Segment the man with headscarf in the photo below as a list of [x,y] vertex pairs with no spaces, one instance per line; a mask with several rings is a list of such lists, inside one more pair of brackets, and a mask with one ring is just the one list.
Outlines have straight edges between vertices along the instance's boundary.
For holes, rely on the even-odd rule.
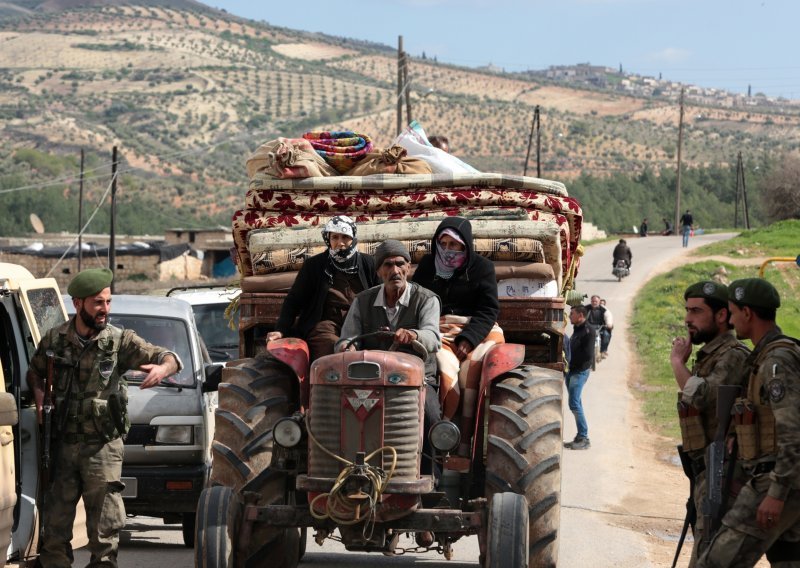
[[266,340],[270,341],[284,337],[298,337],[307,341],[312,360],[333,353],[333,348],[339,337],[343,322],[353,300],[359,292],[380,284],[375,268],[374,257],[357,252],[357,226],[350,217],[339,215],[327,222],[322,231],[322,237],[329,250],[305,260],[283,304],[275,331],[268,333]]
[[437,294],[442,300],[442,316],[440,320],[443,347],[436,355],[441,380],[440,391],[444,417],[451,418],[458,413],[461,417],[462,444],[459,451],[466,456],[473,431],[476,403],[483,357],[493,345],[504,342],[503,333],[496,323],[499,312],[499,303],[494,263],[474,252],[472,230],[469,220],[459,217],[448,217],[439,224],[431,242],[431,252],[421,259],[412,280]]

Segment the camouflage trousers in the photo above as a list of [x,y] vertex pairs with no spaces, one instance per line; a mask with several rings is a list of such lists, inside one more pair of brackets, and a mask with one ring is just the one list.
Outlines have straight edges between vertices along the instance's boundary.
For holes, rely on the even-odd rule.
[[704,525],[703,510],[707,491],[706,480],[706,472],[703,471],[694,477],[694,486],[693,499],[695,506],[696,514],[696,518],[694,530],[694,543],[690,560],[688,567],[693,568],[697,565],[698,558],[702,552],[701,547],[704,541]]
[[760,528],[756,521],[757,509],[766,495],[770,484],[769,474],[761,474],[750,480],[742,489],[733,505],[723,519],[721,528],[697,563],[698,568],[752,568],[765,553],[772,567],[793,568],[800,567],[800,491],[791,491],[785,502],[783,512],[774,527],[766,531]]
[[121,438],[104,444],[60,444],[54,471],[55,479],[45,498],[43,513],[43,536],[39,559],[42,566],[49,568],[69,568],[72,563],[72,532],[78,500],[83,497],[86,514],[86,526],[89,543],[87,547],[92,556],[88,567],[117,567],[119,532],[125,525],[125,512],[121,492],[125,485],[120,482],[124,448]]

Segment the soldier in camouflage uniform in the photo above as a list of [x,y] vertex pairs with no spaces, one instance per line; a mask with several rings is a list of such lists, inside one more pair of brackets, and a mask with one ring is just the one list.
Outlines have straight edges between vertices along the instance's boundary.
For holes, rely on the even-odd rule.
[[739,464],[750,478],[723,519],[721,528],[697,564],[702,567],[753,567],[765,553],[772,566],[800,566],[800,341],[783,335],[775,320],[776,311],[780,304],[780,298],[774,287],[765,280],[752,278],[734,281],[729,287],[729,302],[732,323],[739,338],[750,339],[756,346],[744,365],[748,376],[746,396],[736,401],[734,416],[739,455]]
[[86,513],[86,525],[91,555],[90,567],[116,567],[119,533],[125,523],[121,476],[124,446],[121,437],[127,430],[127,386],[122,374],[128,370],[141,370],[147,374],[140,388],[150,388],[182,368],[178,355],[148,343],[129,330],[122,330],[107,324],[111,300],[110,286],[113,276],[109,269],[91,269],[80,272],[67,287],[77,314],[69,321],[48,331],[42,339],[31,361],[28,379],[35,396],[37,407],[41,413],[47,368],[47,351],[56,355],[53,388],[56,410],[52,446],[54,455],[52,487],[46,490],[43,511],[43,531],[39,560],[40,565],[49,568],[70,568],[73,559],[71,542],[77,502],[83,497]]
[[[692,496],[698,513],[694,533],[694,545],[689,566],[694,566],[701,551],[699,546],[706,541],[703,536],[703,504],[706,493],[706,478],[705,449],[714,436],[717,428],[716,408],[717,404],[717,387],[722,384],[741,385],[744,379],[740,371],[749,351],[731,332],[729,321],[728,290],[724,285],[711,281],[702,281],[689,286],[685,292],[685,322],[689,336],[674,339],[670,356],[670,363],[680,390],[678,402],[683,449],[690,457],[694,476]],[[704,345],[697,353],[691,372],[687,366],[693,345]]]

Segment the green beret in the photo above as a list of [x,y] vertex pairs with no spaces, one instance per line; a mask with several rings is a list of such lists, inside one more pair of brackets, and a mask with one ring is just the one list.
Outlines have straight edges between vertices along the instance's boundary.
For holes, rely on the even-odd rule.
[[728,289],[725,285],[712,281],[702,281],[691,285],[687,288],[684,294],[684,299],[695,298],[699,298],[717,300],[727,305],[728,299]]
[[734,281],[729,285],[729,300],[737,304],[768,309],[776,309],[780,307],[780,297],[774,286],[766,280],[759,278],[748,278]]
[[107,268],[101,269],[87,269],[82,271],[72,279],[68,287],[67,291],[70,296],[74,298],[85,298],[96,295],[104,289],[109,287],[113,279],[113,274],[111,270]]

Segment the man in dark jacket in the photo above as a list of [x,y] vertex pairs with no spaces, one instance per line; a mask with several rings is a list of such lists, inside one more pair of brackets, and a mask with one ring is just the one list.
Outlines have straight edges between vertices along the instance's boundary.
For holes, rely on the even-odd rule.
[[632,252],[625,239],[620,239],[618,244],[615,247],[613,251],[613,256],[612,267],[616,266],[618,260],[624,260],[626,263],[626,267],[630,269],[632,262]]
[[284,337],[298,337],[307,340],[312,360],[333,353],[333,346],[338,339],[344,319],[355,296],[360,292],[381,283],[376,272],[373,256],[358,253],[357,229],[354,221],[346,216],[335,216],[323,227],[322,236],[329,250],[305,260],[283,304],[275,331],[268,333],[266,340],[270,341]]
[[573,327],[573,333],[569,341],[570,346],[569,369],[565,378],[569,400],[569,407],[575,417],[577,429],[577,435],[573,441],[564,444],[567,448],[575,450],[582,450],[590,448],[590,443],[588,435],[588,427],[582,404],[582,391],[588,379],[591,368],[596,336],[595,332],[586,322],[587,309],[583,306],[576,306],[571,309],[569,317]]

